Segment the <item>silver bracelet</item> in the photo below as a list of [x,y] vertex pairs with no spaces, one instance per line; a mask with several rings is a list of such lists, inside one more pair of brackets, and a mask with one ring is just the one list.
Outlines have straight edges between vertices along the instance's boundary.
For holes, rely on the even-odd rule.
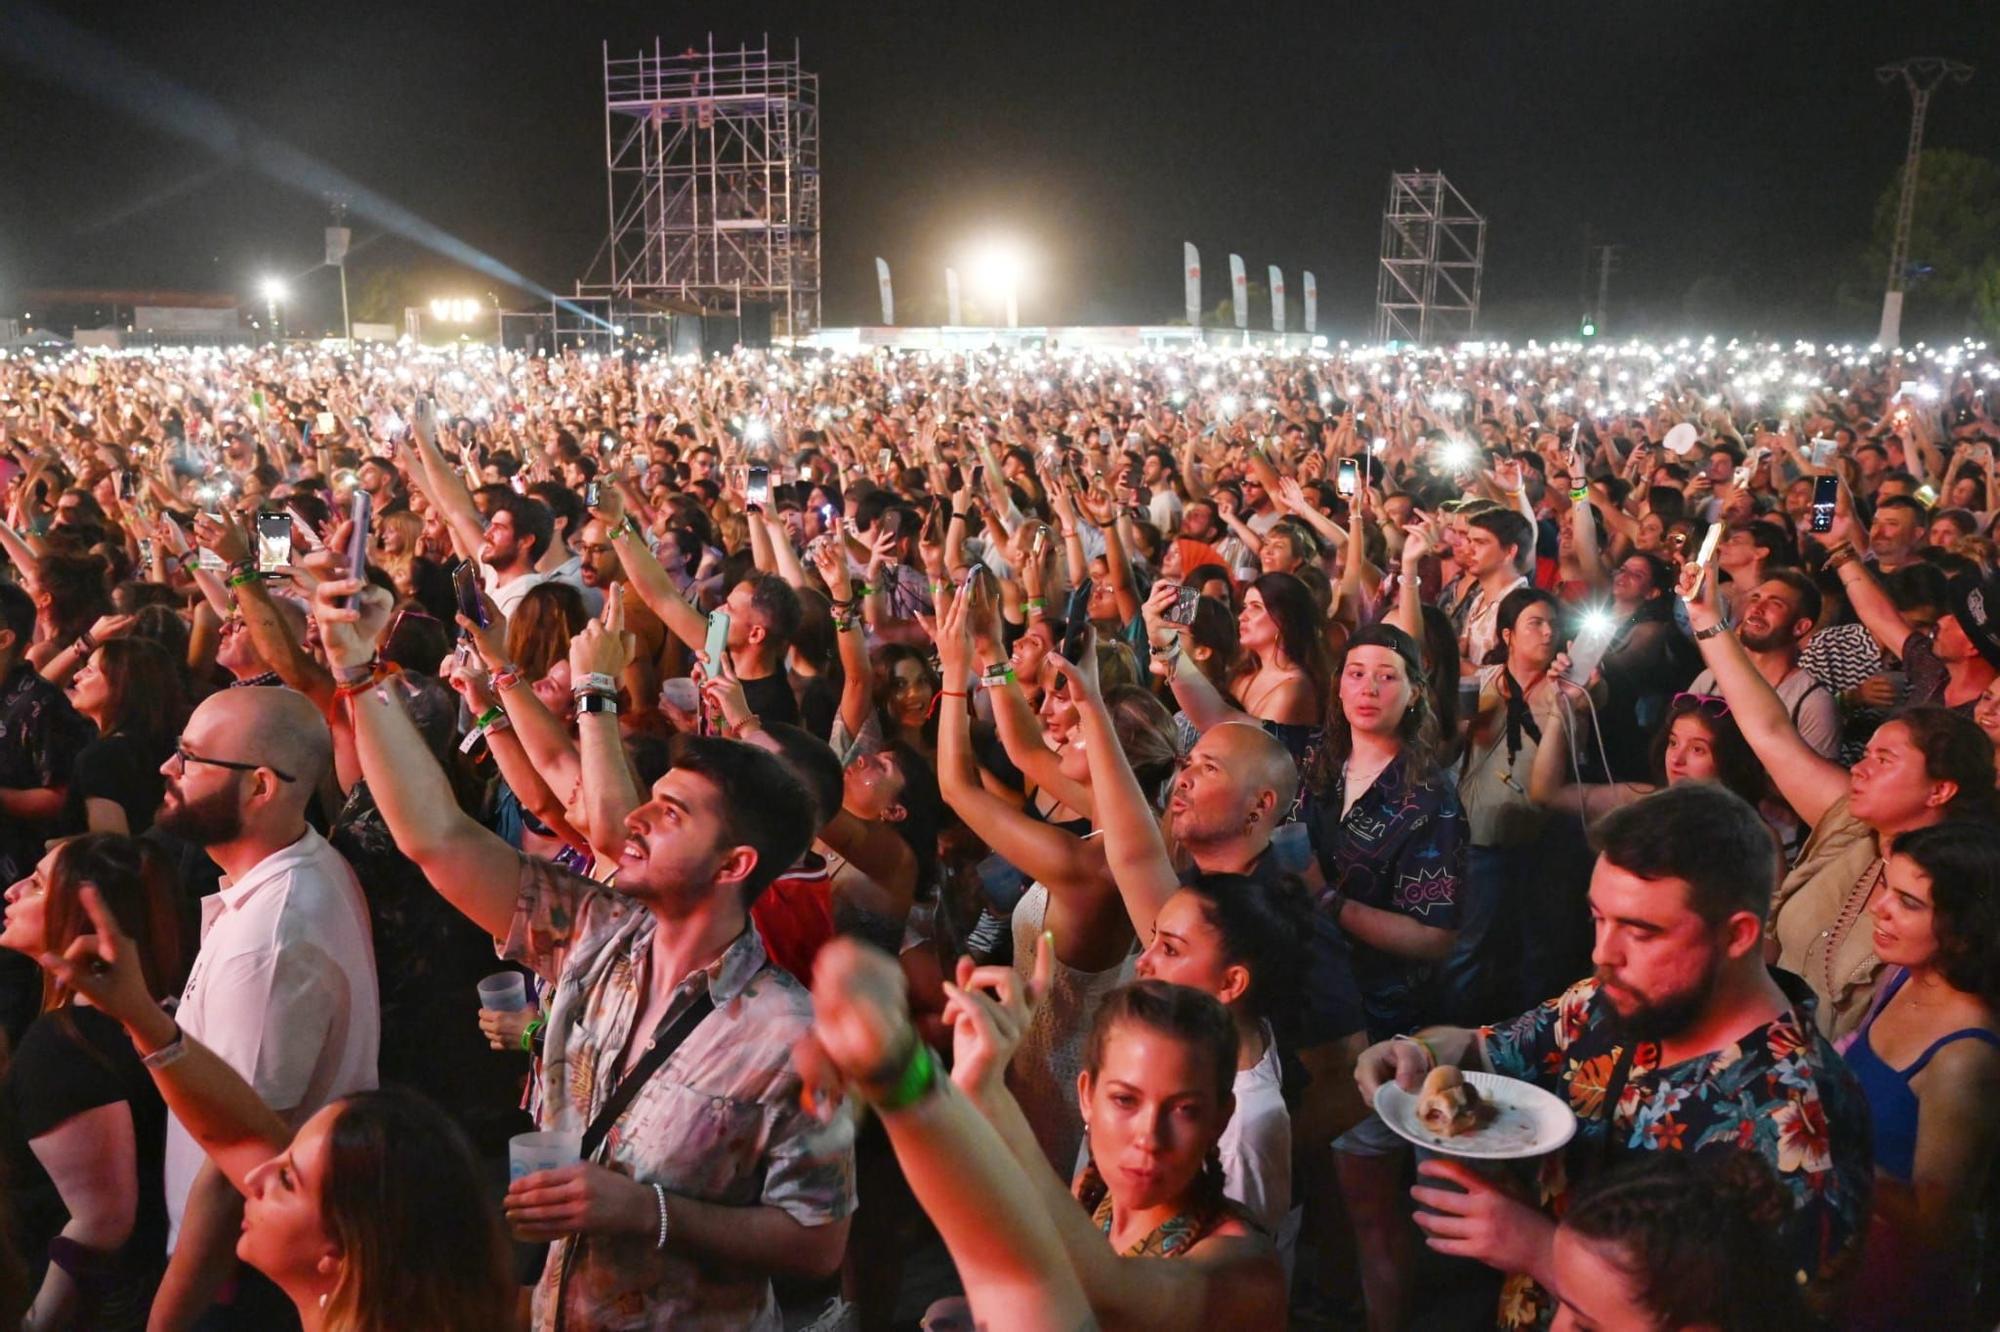
[[667,1192],[662,1184],[653,1181],[649,1187],[654,1191],[658,1208],[658,1231],[656,1241],[656,1251],[664,1251],[668,1241],[669,1227],[667,1199]]

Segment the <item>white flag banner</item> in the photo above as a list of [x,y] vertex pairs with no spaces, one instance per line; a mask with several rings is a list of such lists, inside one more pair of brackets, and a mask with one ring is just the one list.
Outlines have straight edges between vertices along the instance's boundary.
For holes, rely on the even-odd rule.
[[1316,333],[1317,295],[1315,275],[1307,270],[1303,275],[1304,328],[1307,333]]
[[1272,307],[1273,331],[1280,334],[1286,332],[1286,297],[1284,276],[1280,268],[1274,264],[1267,267]]
[[1201,274],[1198,250],[1192,243],[1184,243],[1184,260],[1185,306],[1187,322],[1192,327],[1201,327]]
[[1248,330],[1248,311],[1247,278],[1244,262],[1240,255],[1233,254],[1229,256],[1232,289],[1233,323],[1236,328]]
[[885,326],[895,324],[892,287],[889,267],[884,259],[877,257],[875,261],[881,302],[882,321]]
[[945,274],[948,312],[947,323],[951,326],[962,325],[959,277],[954,268],[946,267]]

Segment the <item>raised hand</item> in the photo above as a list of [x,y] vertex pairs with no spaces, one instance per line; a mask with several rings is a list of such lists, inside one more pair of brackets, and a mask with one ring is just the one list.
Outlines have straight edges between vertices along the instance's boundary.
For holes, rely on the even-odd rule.
[[1053,938],[1046,930],[1038,939],[1031,978],[1025,988],[1011,966],[976,967],[968,956],[959,958],[955,981],[945,981],[943,988],[948,1000],[942,1019],[953,1029],[953,1082],[977,1102],[999,1088],[1005,1070],[1027,1030],[1035,1006],[1048,993],[1053,967]]

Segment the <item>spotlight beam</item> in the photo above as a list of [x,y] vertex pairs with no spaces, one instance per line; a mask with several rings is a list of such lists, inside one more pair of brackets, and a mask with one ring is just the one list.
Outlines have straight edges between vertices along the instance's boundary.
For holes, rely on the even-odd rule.
[[611,324],[328,165],[238,117],[210,99],[176,83],[38,5],[17,2],[0,8],[0,54],[50,81],[66,86],[157,130],[205,148],[229,162],[241,164],[278,183],[320,199],[331,193],[347,197],[351,212],[434,253],[470,267],[496,281],[531,292],[607,330]]

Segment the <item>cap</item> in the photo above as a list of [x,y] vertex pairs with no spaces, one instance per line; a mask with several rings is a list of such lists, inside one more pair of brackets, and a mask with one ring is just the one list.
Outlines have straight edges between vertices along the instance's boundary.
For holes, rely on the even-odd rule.
[[1990,583],[1972,574],[1962,573],[1952,577],[1947,584],[1951,611],[1968,639],[1987,662],[2000,669],[2000,584]]

